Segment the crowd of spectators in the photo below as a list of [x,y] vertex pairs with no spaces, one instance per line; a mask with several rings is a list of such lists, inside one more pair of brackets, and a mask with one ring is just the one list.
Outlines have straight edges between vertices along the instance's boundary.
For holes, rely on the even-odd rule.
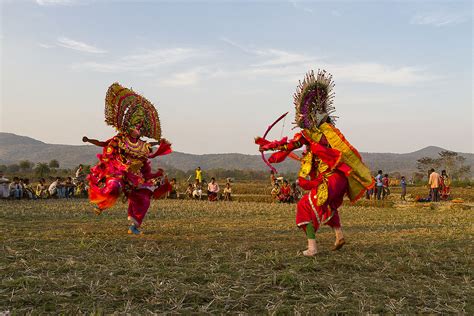
[[65,177],[67,178],[57,177],[52,179],[51,183],[48,184],[45,178],[39,178],[35,186],[31,183],[29,178],[21,178],[16,176],[11,179],[6,178],[2,172],[0,172],[0,199],[13,199],[17,200],[24,199],[32,200],[53,198],[66,199],[77,197],[86,197],[88,188],[86,183],[82,165],[80,165],[76,172],[76,177]]

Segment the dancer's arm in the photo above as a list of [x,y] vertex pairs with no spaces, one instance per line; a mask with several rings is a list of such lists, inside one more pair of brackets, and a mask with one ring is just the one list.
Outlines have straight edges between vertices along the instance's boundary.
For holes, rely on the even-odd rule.
[[296,149],[300,148],[307,143],[306,139],[304,138],[302,134],[298,133],[292,139],[288,141],[286,137],[278,141],[269,141],[262,138],[256,138],[255,143],[259,145],[259,151],[292,151]]
[[[150,159],[155,158],[153,157],[169,154],[172,152],[171,145],[167,140],[163,138],[159,143],[159,146],[156,151],[151,153],[148,157]],[[155,142],[151,143],[149,144],[155,144]]]
[[108,145],[108,141],[104,142],[94,139],[89,139],[88,137],[84,136],[82,139],[83,142],[87,142],[92,144],[96,146],[102,147],[106,147]]

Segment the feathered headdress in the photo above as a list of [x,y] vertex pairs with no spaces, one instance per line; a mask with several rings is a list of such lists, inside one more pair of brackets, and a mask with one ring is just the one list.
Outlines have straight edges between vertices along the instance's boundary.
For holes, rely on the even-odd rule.
[[303,82],[300,81],[295,94],[294,95],[294,102],[296,109],[296,124],[301,128],[310,129],[316,127],[325,122],[329,122],[334,123],[336,117],[332,116],[335,111],[333,104],[335,93],[333,92],[334,84],[332,80],[332,76],[324,70],[318,70],[316,77],[313,70],[312,70],[307,73]]
[[137,94],[130,89],[122,87],[119,83],[113,83],[108,89],[105,101],[105,122],[109,125],[113,126],[118,130],[122,132],[127,132],[131,127],[139,128],[142,136],[152,138],[159,141],[161,137],[161,128],[157,111],[156,110],[152,103],[142,96]]

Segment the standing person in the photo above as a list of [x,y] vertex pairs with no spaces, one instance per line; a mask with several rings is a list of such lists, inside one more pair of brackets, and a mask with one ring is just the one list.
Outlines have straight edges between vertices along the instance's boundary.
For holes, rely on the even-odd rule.
[[388,174],[385,174],[382,180],[383,188],[382,199],[383,199],[387,198],[390,193],[389,183],[390,183],[389,179]]
[[401,189],[401,200],[406,201],[406,193],[407,183],[404,175],[403,177],[402,175],[400,183]]
[[376,194],[377,200],[381,200],[381,198],[383,190],[383,171],[381,170],[379,170],[377,176],[375,177],[376,185]]
[[[152,172],[151,161],[155,157],[171,153],[171,144],[161,137],[161,128],[158,114],[152,103],[142,96],[124,87],[117,83],[113,83],[108,89],[105,102],[105,122],[116,129],[118,133],[110,139],[105,141],[99,141],[83,136],[83,142],[87,142],[103,148],[102,154],[98,155],[99,162],[92,168],[87,178],[89,182],[89,200],[96,205],[96,213],[98,214],[114,205],[122,193],[128,199],[128,217],[129,225],[127,233],[137,235],[141,234],[140,228],[150,206],[151,199],[160,197],[170,190],[169,182],[162,169]],[[146,137],[156,140],[158,143],[151,143],[141,139],[141,137]],[[157,150],[152,149],[153,144],[160,144]]]
[[[370,171],[363,163],[361,156],[334,125],[333,88],[332,76],[324,71],[320,71],[316,74],[311,70],[299,85],[294,96],[294,102],[296,109],[295,123],[301,130],[292,139],[284,138],[280,140],[272,141],[265,139],[269,129],[265,133],[264,137],[257,137],[255,141],[265,163],[274,171],[270,163],[278,163],[291,156],[293,151],[304,146],[306,150],[301,158],[301,166],[298,176],[298,184],[302,189],[311,191],[297,203],[296,218],[296,225],[304,231],[307,239],[308,249],[302,252],[304,256],[314,256],[317,252],[315,234],[320,226],[326,224],[334,229],[336,239],[332,250],[339,250],[345,243],[340,221],[338,210],[343,201],[343,197],[347,194],[352,202],[356,202],[373,183]],[[270,150],[277,151],[267,161],[263,153]],[[269,126],[273,126],[287,114],[283,114],[275,123]]]
[[450,193],[450,186],[451,182],[446,172],[446,170],[442,170],[442,173],[440,178],[441,198],[442,200],[447,201],[449,197]]
[[202,171],[200,166],[198,166],[195,171],[195,180],[198,180],[200,184],[201,182],[202,184]]
[[81,163],[78,167],[77,171],[76,169],[75,177],[77,182],[84,182],[85,180],[85,173],[83,169],[83,165]]
[[9,179],[5,178],[3,172],[0,171],[0,199],[4,198],[8,198],[10,195],[9,185],[10,183]]
[[217,201],[218,197],[218,192],[220,191],[219,186],[216,182],[214,176],[213,178],[212,176],[211,181],[208,185],[208,200],[211,201]]
[[272,186],[274,185],[277,180],[275,174],[275,173],[272,169],[270,172],[270,181]]
[[14,177],[12,183],[10,183],[9,188],[10,196],[15,199],[21,199],[23,196],[23,188],[18,177]]
[[429,181],[428,185],[429,184],[431,191],[431,201],[434,202],[439,202],[439,187],[441,179],[439,174],[435,172],[436,171],[432,168],[430,171]]
[[231,201],[232,199],[232,195],[231,197],[232,191],[232,190],[230,182],[228,182],[227,181],[226,186],[223,191],[224,195],[224,200],[227,201]]

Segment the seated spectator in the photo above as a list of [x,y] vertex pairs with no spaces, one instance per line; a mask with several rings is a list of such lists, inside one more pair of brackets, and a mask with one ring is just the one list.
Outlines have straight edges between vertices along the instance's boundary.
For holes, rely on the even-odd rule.
[[172,178],[170,181],[171,190],[167,193],[167,198],[170,199],[178,199],[179,197],[177,182],[176,183],[176,178]]
[[208,185],[208,190],[207,192],[209,201],[217,201],[218,197],[218,192],[220,191],[219,186],[215,181],[215,178],[211,178],[211,182]]
[[23,180],[23,184],[24,196],[29,199],[33,199],[36,200],[37,198],[37,197],[32,187],[28,178],[27,178]]
[[185,192],[185,194],[188,198],[192,199],[193,197],[193,185],[190,183],[189,183],[187,188]]
[[231,193],[232,195],[232,190],[230,182],[228,182],[227,181],[226,186],[223,191],[224,195],[224,200],[226,201],[230,201],[232,200]]
[[75,186],[73,182],[71,177],[67,177],[67,178],[64,184],[64,197],[67,198],[72,198],[74,195],[74,190]]
[[291,187],[291,202],[297,202],[301,199],[302,195],[302,194],[296,183],[293,183]]
[[83,181],[78,181],[75,185],[75,195],[79,197],[87,197],[88,195],[88,189],[85,182]]
[[289,185],[287,180],[284,180],[282,185],[280,189],[280,192],[278,198],[280,202],[285,203],[289,203],[291,198],[291,189]]
[[15,199],[21,199],[23,196],[23,188],[21,184],[20,183],[20,179],[17,177],[15,177],[14,176],[12,184],[11,182],[9,186],[10,197],[14,198]]
[[48,192],[45,180],[44,178],[41,178],[39,181],[38,185],[36,187],[36,196],[41,199],[44,199],[48,197]]
[[58,198],[60,197],[59,190],[58,190],[61,185],[60,180],[61,182],[61,178],[59,177],[57,177],[55,181],[51,183],[48,189],[49,195],[49,196]]
[[3,172],[0,171],[0,199],[4,198],[8,198],[10,195],[9,185],[10,183],[9,179],[5,178]]
[[280,193],[280,187],[278,183],[276,182],[275,182],[272,189],[271,194],[273,202],[274,201],[278,201],[278,197]]
[[193,191],[192,196],[194,199],[202,199],[202,186],[198,179],[196,179],[196,181],[193,187]]

